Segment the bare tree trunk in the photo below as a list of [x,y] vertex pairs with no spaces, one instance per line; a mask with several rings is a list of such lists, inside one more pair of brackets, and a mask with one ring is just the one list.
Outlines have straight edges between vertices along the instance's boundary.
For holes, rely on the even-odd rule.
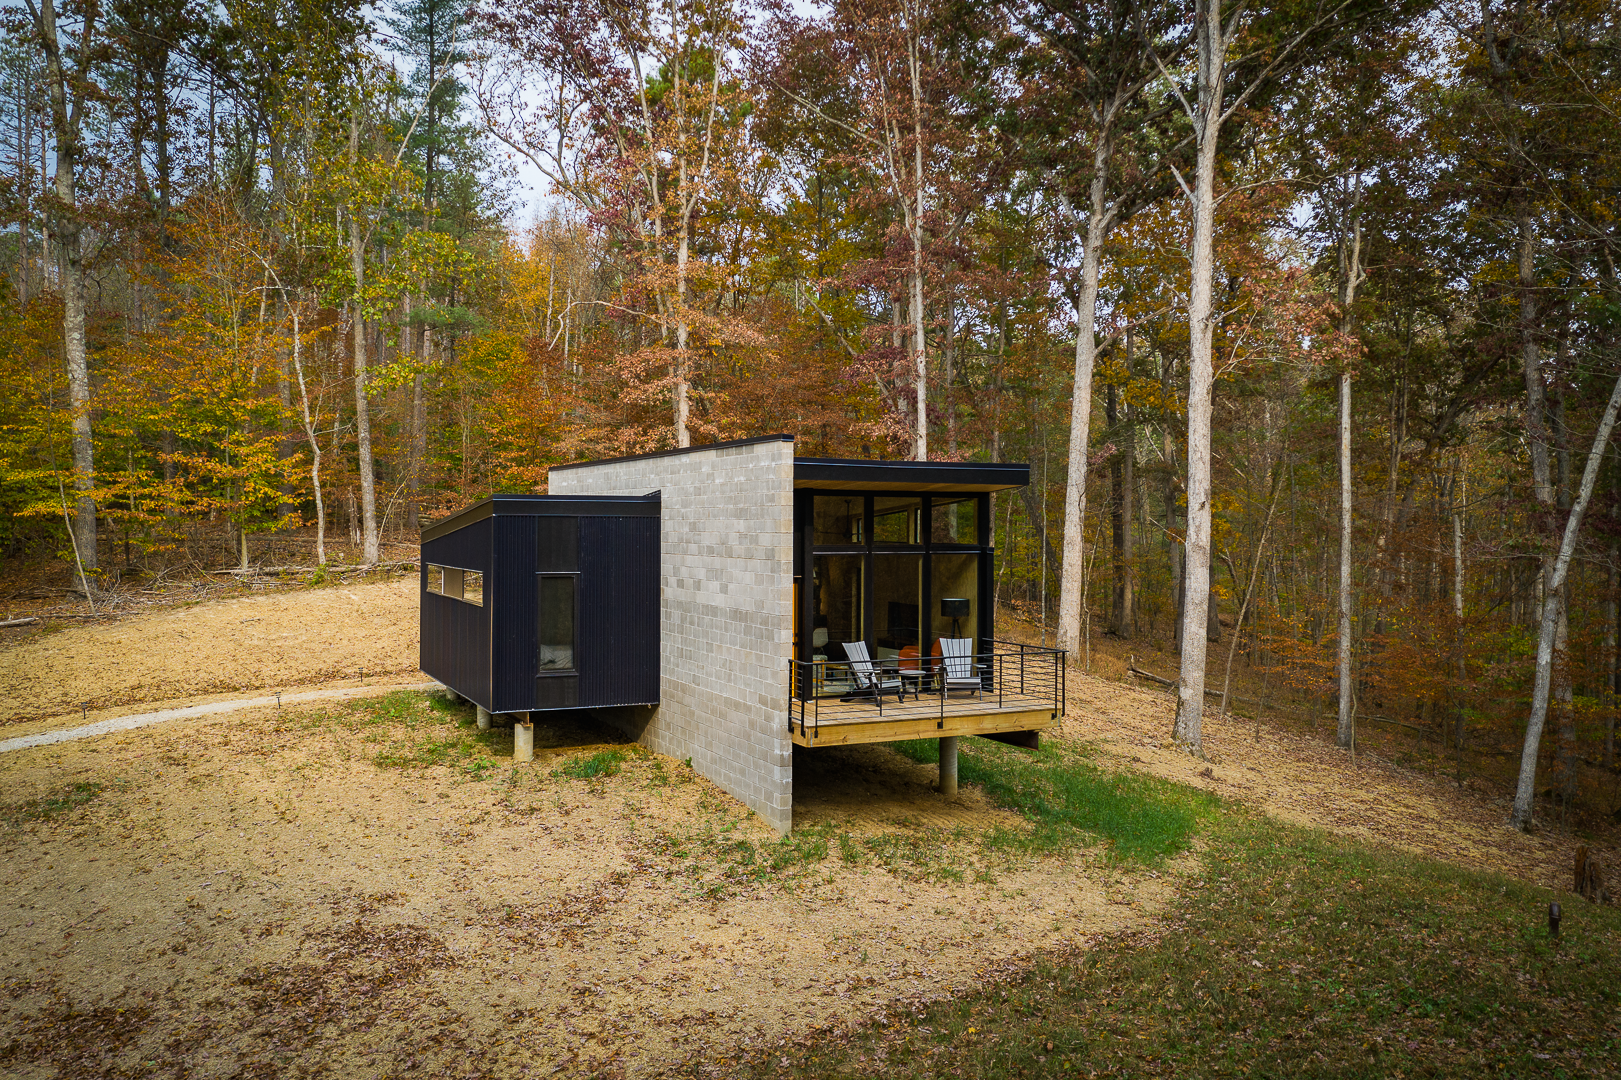
[[91,84],[82,68],[91,52],[97,8],[92,5],[85,10],[79,41],[71,48],[81,71],[66,71],[54,0],[41,0],[36,8],[30,6],[45,54],[47,91],[55,154],[55,205],[47,211],[47,224],[55,242],[63,307],[63,347],[71,410],[71,443],[76,497],[71,525],[75,549],[83,569],[97,568],[97,521],[93,492],[95,477],[86,336],[86,298],[82,249],[83,222],[79,218],[77,199],[77,171],[80,165],[84,100]]
[[913,361],[916,396],[916,417],[915,460],[928,461],[927,363],[924,327],[924,281],[923,258],[926,238],[924,220],[924,136],[921,119],[921,68],[918,11],[908,11],[907,39],[913,127],[913,174],[915,207],[912,217],[911,317],[913,341]]
[[1535,778],[1540,741],[1546,718],[1552,680],[1558,623],[1563,612],[1563,588],[1582,519],[1589,501],[1616,422],[1617,409],[1621,407],[1621,379],[1618,379],[1596,433],[1584,471],[1578,497],[1567,518],[1560,547],[1553,560],[1545,594],[1539,633],[1531,711],[1529,716],[1511,822],[1514,827],[1525,831],[1531,827],[1535,794]]
[[[1340,414],[1339,420],[1340,532],[1338,607],[1338,718],[1336,741],[1339,746],[1350,749],[1354,736],[1354,694],[1352,666],[1353,646],[1352,585],[1353,484],[1351,454],[1351,378],[1349,370],[1341,370],[1339,381]],[[1357,218],[1362,188],[1358,175],[1346,226],[1342,231],[1339,248],[1340,276],[1341,334],[1349,338],[1354,329],[1353,311],[1357,290],[1364,276],[1360,261],[1361,223]],[[1392,484],[1395,475],[1393,457]]]
[[1083,646],[1081,630],[1085,515],[1093,376],[1096,358],[1095,323],[1102,251],[1113,217],[1106,204],[1108,153],[1107,140],[1101,140],[1094,156],[1080,288],[1075,304],[1076,342],[1064,518],[1057,645],[1073,654]]
[[1217,152],[1222,115],[1223,80],[1228,42],[1218,0],[1199,0],[1196,25],[1198,60],[1198,99],[1195,115],[1196,168],[1191,196],[1192,232],[1188,310],[1190,340],[1187,453],[1187,527],[1182,644],[1177,712],[1172,735],[1178,745],[1202,756],[1202,720],[1207,650],[1205,629],[1209,601],[1211,546],[1211,433],[1213,382],[1212,358],[1214,189]]
[[293,364],[299,389],[302,423],[311,451],[311,479],[317,516],[316,556],[318,567],[326,564],[325,546],[326,517],[321,478],[321,467],[322,455],[315,422],[311,412],[309,395],[301,358],[301,335],[300,312],[295,305],[293,312]]
[[679,164],[679,179],[678,196],[682,209],[679,225],[677,260],[677,309],[675,378],[674,395],[674,424],[676,447],[691,446],[689,427],[689,382],[688,359],[689,327],[687,312],[690,223],[689,201],[687,186],[686,163],[684,157]]
[[[1126,597],[1130,588],[1126,579],[1125,552],[1128,545],[1126,535],[1131,526],[1127,469],[1123,459],[1126,455],[1117,452],[1110,460],[1112,579],[1110,622],[1111,632],[1122,638],[1129,638],[1129,624],[1125,615]],[[1117,389],[1112,385],[1107,390],[1105,408],[1107,421],[1112,431],[1119,422]]]
[[913,376],[915,383],[915,413],[914,460],[928,461],[927,365],[924,331],[923,290],[923,275],[921,265],[921,251],[914,249],[914,268],[910,275],[910,317],[913,359]]

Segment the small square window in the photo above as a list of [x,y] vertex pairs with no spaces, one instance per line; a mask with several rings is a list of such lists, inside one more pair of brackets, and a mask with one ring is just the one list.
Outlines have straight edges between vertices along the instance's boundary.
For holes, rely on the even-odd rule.
[[442,566],[430,564],[427,569],[427,583],[426,588],[428,592],[442,595],[445,591],[445,572]]
[[482,572],[472,571],[464,571],[462,599],[471,604],[482,606],[484,601],[483,578]]

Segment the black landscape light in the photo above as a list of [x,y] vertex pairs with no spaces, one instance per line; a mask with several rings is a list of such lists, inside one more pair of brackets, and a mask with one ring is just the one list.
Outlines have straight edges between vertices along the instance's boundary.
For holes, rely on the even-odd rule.
[[1558,939],[1560,935],[1561,907],[1558,902],[1554,902],[1549,905],[1548,914],[1548,923],[1551,936],[1555,939]]
[[953,619],[953,637],[960,637],[960,631],[959,624],[960,620],[968,617],[970,613],[970,601],[966,598],[941,598],[941,617]]

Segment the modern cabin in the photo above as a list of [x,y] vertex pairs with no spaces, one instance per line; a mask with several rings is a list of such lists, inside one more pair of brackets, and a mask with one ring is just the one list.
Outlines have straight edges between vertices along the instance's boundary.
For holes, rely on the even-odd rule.
[[[793,437],[781,435],[552,468],[548,496],[497,496],[423,531],[422,669],[495,714],[557,708],[643,705],[611,714],[651,750],[686,760],[785,834],[792,827],[793,755],[828,746],[922,738],[941,739],[943,791],[954,792],[956,738],[974,734],[1029,746],[1062,715],[1064,666],[1060,651],[1005,643],[995,637],[992,495],[1028,484],[1028,465],[999,463],[856,461],[794,457]],[[567,610],[567,591],[556,579],[572,579],[574,608]]]
[[493,496],[422,530],[420,660],[422,670],[492,714],[525,712],[659,703],[659,496],[655,493],[635,497]]

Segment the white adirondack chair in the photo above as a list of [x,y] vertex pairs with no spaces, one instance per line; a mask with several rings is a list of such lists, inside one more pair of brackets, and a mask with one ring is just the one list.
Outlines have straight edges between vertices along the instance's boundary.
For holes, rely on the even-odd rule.
[[894,677],[878,668],[870,658],[865,642],[844,642],[844,647],[853,679],[858,690],[871,693],[878,699],[886,691],[893,690],[897,695],[897,702],[904,701],[904,687],[898,675]]
[[983,697],[983,681],[976,671],[971,651],[973,643],[973,638],[941,638],[939,641],[943,666],[943,691],[947,696],[953,690],[971,690]]

